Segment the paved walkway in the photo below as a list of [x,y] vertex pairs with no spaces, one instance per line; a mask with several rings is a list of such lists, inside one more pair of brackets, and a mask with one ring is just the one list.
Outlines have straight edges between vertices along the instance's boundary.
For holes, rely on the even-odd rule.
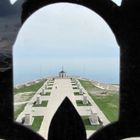
[[[81,116],[88,115],[90,115],[90,110],[91,106],[77,106],[76,104],[76,100],[82,99],[82,95],[80,96],[74,96],[73,92],[80,91],[76,89],[74,90],[72,87],[71,80],[69,79],[55,79],[55,80],[51,93],[50,97],[46,111],[44,115],[44,119],[43,121],[39,132],[43,137],[47,139],[50,123],[56,111],[66,96],[70,99],[73,104],[78,112]],[[93,107],[97,112],[99,116],[103,122],[103,125],[105,125],[109,123],[108,119],[107,119],[103,113],[99,108],[88,94],[86,90],[80,85],[83,90],[86,94],[88,98],[88,99],[92,105],[92,109]],[[88,130],[87,133],[87,137],[89,137],[96,131],[92,130]],[[57,85],[57,89],[55,88]]]
[[[45,115],[44,114],[44,118],[40,129],[39,132],[43,137],[47,139],[49,127],[50,125],[50,123],[56,111],[66,96],[70,99],[74,106],[76,107],[75,97],[73,93],[72,85],[71,84],[71,80],[69,79],[55,79],[55,81],[51,92],[50,99],[48,103],[48,104]],[[57,86],[57,89],[54,87]]]

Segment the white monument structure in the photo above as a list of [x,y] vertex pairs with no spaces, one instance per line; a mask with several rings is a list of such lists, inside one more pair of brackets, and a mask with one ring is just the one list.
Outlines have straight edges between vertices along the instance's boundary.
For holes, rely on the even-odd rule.
[[80,85],[78,83],[77,86],[78,90],[80,87]]
[[[45,90],[46,89],[42,88],[42,92],[41,93],[42,95],[45,94]],[[46,88],[46,87],[45,86],[45,88]]]
[[86,95],[83,95],[83,104],[86,105],[89,103]]
[[92,108],[91,108],[90,112],[91,110],[91,116],[90,114],[89,118],[91,125],[99,125],[98,116],[96,111]]
[[79,90],[79,94],[83,95],[83,92],[81,88]]
[[36,103],[37,105],[41,104],[41,96],[39,95],[37,95],[36,99]]
[[25,116],[24,123],[26,125],[31,125],[33,121],[32,112],[29,110],[25,112]]

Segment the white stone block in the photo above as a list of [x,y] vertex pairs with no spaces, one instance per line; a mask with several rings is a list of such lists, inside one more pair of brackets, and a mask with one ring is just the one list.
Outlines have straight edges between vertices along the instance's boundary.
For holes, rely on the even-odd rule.
[[43,88],[41,93],[42,95],[45,94],[45,89]]
[[47,89],[47,84],[45,84],[45,89]]
[[77,88],[80,89],[80,85],[78,84],[77,83]]
[[88,104],[88,100],[86,95],[83,95],[83,104],[87,105]]
[[36,104],[41,104],[41,96],[39,95],[37,95],[36,100]]
[[83,92],[81,88],[79,90],[79,94],[83,95]]
[[97,112],[92,108],[90,111],[91,111],[91,115],[89,116],[89,120],[92,126],[93,125],[99,125],[98,116]]
[[32,125],[33,119],[31,111],[27,111],[26,113],[25,111],[25,115],[24,124],[27,125]]

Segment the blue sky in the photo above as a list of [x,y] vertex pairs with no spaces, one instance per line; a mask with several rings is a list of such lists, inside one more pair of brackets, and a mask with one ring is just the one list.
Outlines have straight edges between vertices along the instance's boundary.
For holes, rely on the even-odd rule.
[[82,6],[65,3],[56,4],[50,5],[41,9],[31,16],[25,23],[21,29],[19,33],[16,41],[14,45],[14,83],[16,84],[46,76],[52,75],[56,75],[63,65],[66,72],[71,75],[77,75],[86,77],[103,82],[112,83],[119,83],[119,48],[117,44],[114,36],[112,32],[104,20],[92,11]]

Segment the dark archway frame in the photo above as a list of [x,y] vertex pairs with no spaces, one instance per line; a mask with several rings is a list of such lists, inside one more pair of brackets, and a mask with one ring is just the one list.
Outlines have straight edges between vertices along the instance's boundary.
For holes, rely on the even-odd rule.
[[[140,4],[139,0],[123,0],[121,5],[119,8],[116,4],[109,0],[70,0],[66,1],[52,0],[36,0],[36,2],[33,0],[28,0],[22,4],[22,8],[23,8],[21,17],[22,23],[33,13],[40,8],[49,4],[60,2],[67,2],[79,4],[89,8],[94,11],[102,17],[108,24],[112,30],[120,47],[121,54],[120,73],[120,105],[119,120],[101,129],[94,134],[89,140],[118,140],[124,138],[132,137],[136,137],[140,136],[140,108],[139,95],[140,73],[140,67],[139,63],[140,57],[139,41],[140,35],[140,14],[139,16],[140,8]],[[1,73],[0,83],[1,87],[0,92],[2,93],[0,96],[0,102],[1,100],[0,106],[5,108],[0,108],[0,137],[3,138],[12,140],[21,139],[32,139],[39,140],[43,139],[37,134],[18,124],[13,122],[13,101],[12,92],[13,88],[12,77],[12,68],[10,68],[5,71]],[[52,122],[52,126],[50,131],[50,140],[54,139],[54,137],[51,137],[54,132],[53,127],[54,129],[54,124],[58,121],[57,118],[61,119],[61,110],[63,113],[63,109],[66,105],[70,109],[72,106],[67,98],[56,114],[54,121]],[[76,140],[81,139],[85,139],[85,133],[80,122],[79,123],[81,134],[79,137],[75,137],[74,133],[70,139]],[[73,118],[73,121],[78,121],[78,115],[75,114],[76,118]],[[63,133],[59,139],[66,139],[66,137],[63,137]],[[5,114],[6,110],[8,112]]]

